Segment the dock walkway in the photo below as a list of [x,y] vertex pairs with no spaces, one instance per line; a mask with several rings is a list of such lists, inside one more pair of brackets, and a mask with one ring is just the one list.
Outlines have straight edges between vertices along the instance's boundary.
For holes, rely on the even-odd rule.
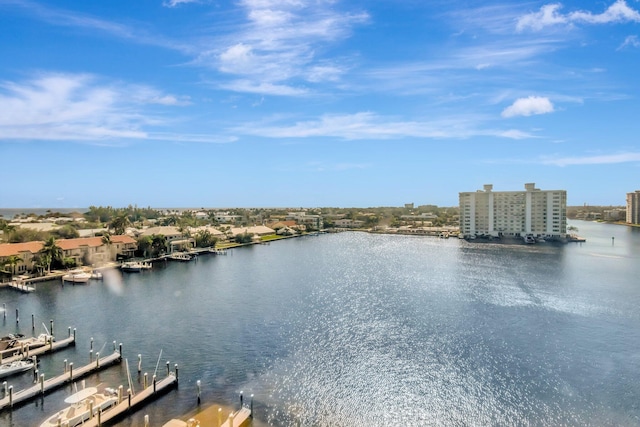
[[0,352],[0,362],[7,363],[28,358],[32,356],[37,356],[54,352],[71,345],[75,345],[75,334],[59,341],[50,341],[45,345],[31,350],[28,346],[24,347],[17,347]]
[[164,379],[149,386],[145,389],[133,396],[124,396],[121,402],[114,407],[102,413],[98,413],[94,418],[90,419],[83,424],[83,427],[96,427],[106,425],[125,416],[129,415],[136,407],[141,406],[146,402],[150,400],[155,399],[171,388],[177,385],[178,381],[177,376],[171,373]]
[[96,360],[74,371],[72,365],[68,371],[56,377],[45,380],[42,374],[37,384],[31,387],[14,393],[11,386],[7,395],[0,402],[0,411],[17,405],[39,396],[43,395],[64,385],[86,376],[91,373],[104,369],[114,364],[119,363],[122,359],[120,353],[117,351],[110,355]]

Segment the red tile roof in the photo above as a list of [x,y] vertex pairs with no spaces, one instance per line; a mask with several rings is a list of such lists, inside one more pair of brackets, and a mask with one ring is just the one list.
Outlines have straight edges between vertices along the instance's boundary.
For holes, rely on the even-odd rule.
[[18,243],[0,244],[0,257],[7,257],[13,255],[18,255],[23,252],[30,252],[34,254],[40,251],[43,246],[43,242],[39,241],[31,241],[33,242]]

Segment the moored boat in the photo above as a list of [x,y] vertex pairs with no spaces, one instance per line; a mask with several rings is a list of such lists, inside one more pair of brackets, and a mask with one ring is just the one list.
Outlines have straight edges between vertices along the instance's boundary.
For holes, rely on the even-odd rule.
[[65,426],[74,427],[82,424],[93,417],[97,416],[98,412],[104,412],[117,404],[117,394],[115,390],[107,388],[100,394],[96,387],[88,387],[66,398],[65,402],[70,404],[70,406],[56,413],[43,422],[39,427],[46,427]]
[[24,372],[33,368],[35,365],[34,361],[30,359],[20,360],[7,363],[0,365],[0,379],[13,375]]
[[185,262],[192,261],[195,257],[187,253],[181,252],[176,252],[169,255],[168,258],[172,260],[177,261]]
[[140,272],[144,270],[148,270],[152,268],[152,266],[149,262],[129,261],[128,262],[124,262],[120,267],[122,271],[129,272]]
[[62,280],[65,282],[78,283],[87,283],[91,277],[91,274],[87,273],[81,269],[76,269],[68,272],[66,275],[62,276]]

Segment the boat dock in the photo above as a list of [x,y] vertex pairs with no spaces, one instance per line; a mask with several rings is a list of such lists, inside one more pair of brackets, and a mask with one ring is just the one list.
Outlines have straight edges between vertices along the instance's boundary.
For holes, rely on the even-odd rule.
[[240,427],[244,425],[251,417],[251,409],[244,407],[238,411],[230,415],[228,419],[223,423],[221,427]]
[[14,393],[12,386],[9,387],[7,394],[0,402],[0,411],[28,401],[36,397],[41,396],[66,384],[74,381],[86,376],[91,373],[104,369],[114,364],[119,363],[122,359],[120,352],[116,352],[103,358],[99,358],[89,364],[82,367],[76,370],[73,369],[73,364],[69,364],[69,370],[58,376],[47,380],[44,379],[44,374],[40,375],[37,384],[29,388]]
[[7,363],[33,356],[37,356],[54,352],[71,345],[75,345],[75,331],[74,335],[70,335],[69,337],[59,341],[50,341],[45,345],[32,349],[28,346],[24,346],[8,349],[0,352],[0,363]]
[[178,378],[176,374],[171,373],[161,381],[155,381],[140,392],[134,395],[128,395],[124,396],[119,392],[119,402],[117,405],[103,413],[98,412],[96,416],[90,419],[83,424],[84,427],[97,427],[108,424],[130,414],[135,408],[143,405],[144,403],[157,398],[178,384]]
[[26,283],[22,281],[11,281],[13,282],[9,282],[6,286],[24,293],[30,293],[36,291],[35,287],[31,286]]

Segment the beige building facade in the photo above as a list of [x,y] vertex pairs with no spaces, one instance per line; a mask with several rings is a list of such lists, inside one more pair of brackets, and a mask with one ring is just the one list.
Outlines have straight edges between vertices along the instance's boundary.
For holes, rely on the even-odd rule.
[[507,191],[495,192],[491,184],[485,185],[483,190],[459,193],[460,221],[460,232],[465,237],[472,237],[482,235],[497,237],[503,236],[522,237],[529,235],[541,238],[555,238],[560,239],[566,237],[566,190],[542,190],[535,188],[535,184],[529,183],[525,185],[525,191]]
[[626,222],[630,224],[640,224],[640,190],[635,190],[637,191],[631,193],[627,193],[627,197],[626,199],[627,203],[626,214]]

